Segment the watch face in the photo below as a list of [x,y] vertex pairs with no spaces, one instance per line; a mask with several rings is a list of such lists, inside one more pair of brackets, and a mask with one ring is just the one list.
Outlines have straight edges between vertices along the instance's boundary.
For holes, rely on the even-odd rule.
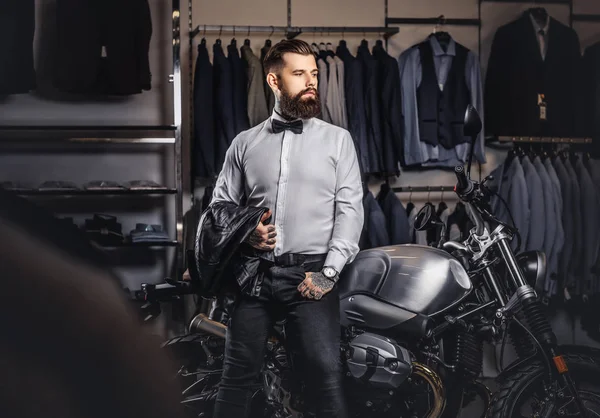
[[335,277],[336,273],[336,272],[333,268],[329,267],[325,267],[327,268],[324,268],[323,273],[326,277],[331,278]]

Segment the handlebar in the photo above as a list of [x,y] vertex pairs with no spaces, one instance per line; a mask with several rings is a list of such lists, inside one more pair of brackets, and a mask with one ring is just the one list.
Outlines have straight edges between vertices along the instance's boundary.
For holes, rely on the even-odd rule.
[[470,197],[469,195],[473,193],[474,187],[473,182],[468,178],[464,170],[464,166],[455,166],[455,174],[458,182],[455,187],[455,191],[459,196],[463,200],[467,200],[466,198]]
[[467,211],[476,228],[476,233],[479,237],[484,233],[485,227],[483,219],[477,208],[477,197],[481,194],[474,181],[467,177],[463,166],[455,166],[455,173],[457,180],[457,184],[455,187],[455,191],[461,200],[465,202]]

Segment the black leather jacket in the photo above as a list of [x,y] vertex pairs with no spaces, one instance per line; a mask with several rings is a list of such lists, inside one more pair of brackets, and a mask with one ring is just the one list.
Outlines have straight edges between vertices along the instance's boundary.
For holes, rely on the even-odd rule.
[[194,246],[194,257],[203,296],[213,296],[220,295],[224,289],[231,289],[231,285],[237,282],[238,290],[251,295],[257,294],[260,289],[262,276],[259,272],[260,258],[267,258],[270,253],[266,253],[256,250],[244,242],[251,232],[255,230],[267,208],[239,206],[226,202],[215,202],[201,216]]

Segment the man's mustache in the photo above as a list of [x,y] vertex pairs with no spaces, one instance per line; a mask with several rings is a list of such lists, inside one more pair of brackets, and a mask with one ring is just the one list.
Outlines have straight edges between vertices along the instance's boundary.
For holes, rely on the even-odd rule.
[[318,93],[316,89],[312,88],[307,88],[309,89],[306,89],[299,94],[299,96],[303,96],[305,94],[309,92],[312,92],[316,97],[318,94]]

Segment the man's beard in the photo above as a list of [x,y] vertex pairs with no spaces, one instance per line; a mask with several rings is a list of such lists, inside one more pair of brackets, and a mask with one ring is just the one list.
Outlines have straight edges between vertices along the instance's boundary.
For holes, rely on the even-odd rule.
[[[296,119],[309,119],[318,116],[321,112],[321,104],[317,89],[312,88],[306,89],[294,96],[290,95],[283,87],[281,90],[280,105],[280,109],[283,116],[291,120]],[[310,91],[314,92],[314,96],[303,98],[302,95]]]

